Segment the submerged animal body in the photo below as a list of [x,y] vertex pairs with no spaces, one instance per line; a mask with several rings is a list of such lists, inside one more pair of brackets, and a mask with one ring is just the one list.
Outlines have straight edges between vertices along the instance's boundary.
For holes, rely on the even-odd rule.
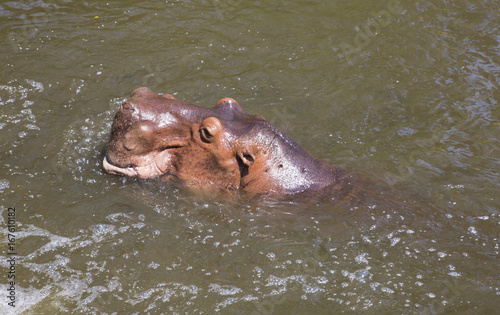
[[199,107],[176,99],[168,94],[159,95],[144,86],[133,91],[131,97],[121,105],[114,118],[107,152],[103,162],[103,169],[109,173],[142,178],[159,178],[178,181],[195,188],[207,188],[228,191],[236,191],[253,196],[270,196],[274,198],[283,199],[300,196],[305,197],[318,196],[344,200],[351,198],[357,189],[356,176],[316,158],[304,150],[290,138],[272,125],[261,116],[246,113],[234,99],[222,98],[212,109]]

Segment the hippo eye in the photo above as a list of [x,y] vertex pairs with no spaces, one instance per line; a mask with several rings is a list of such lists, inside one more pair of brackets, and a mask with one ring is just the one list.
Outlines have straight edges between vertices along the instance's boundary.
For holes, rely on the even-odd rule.
[[201,123],[200,130],[200,137],[202,141],[206,143],[210,143],[216,141],[218,136],[221,132],[223,128],[220,121],[217,118],[213,117],[208,117]]
[[214,137],[213,136],[209,131],[207,128],[202,128],[201,131],[201,137],[202,141],[206,142],[207,143],[212,141],[210,140]]

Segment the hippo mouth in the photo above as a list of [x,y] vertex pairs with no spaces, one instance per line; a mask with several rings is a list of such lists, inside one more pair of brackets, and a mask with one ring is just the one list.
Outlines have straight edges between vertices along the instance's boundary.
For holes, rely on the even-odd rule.
[[112,174],[124,176],[143,178],[144,179],[158,177],[164,175],[173,175],[171,167],[172,154],[168,150],[164,150],[155,154],[154,156],[148,156],[143,163],[137,164],[128,164],[125,168],[114,163],[107,153],[103,160],[103,167],[106,172]]

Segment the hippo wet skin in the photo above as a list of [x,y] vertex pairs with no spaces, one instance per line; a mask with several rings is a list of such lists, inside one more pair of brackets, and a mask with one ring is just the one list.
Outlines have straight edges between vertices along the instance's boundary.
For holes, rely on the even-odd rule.
[[222,98],[213,109],[203,108],[178,100],[168,94],[159,95],[147,88],[142,87],[133,91],[131,97],[123,103],[114,118],[107,152],[103,162],[103,168],[107,173],[143,178],[158,178],[180,182],[188,186],[201,189],[215,189],[244,195],[286,199],[299,197],[308,198],[326,198],[345,201],[353,197],[358,186],[359,177],[318,159],[308,153],[286,135],[265,120],[262,116],[247,114],[236,101],[230,98]]

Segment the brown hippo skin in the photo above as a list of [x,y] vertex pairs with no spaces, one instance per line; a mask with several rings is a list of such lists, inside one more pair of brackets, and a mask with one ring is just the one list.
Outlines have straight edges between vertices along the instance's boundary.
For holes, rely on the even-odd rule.
[[238,191],[244,194],[282,199],[299,196],[327,196],[334,199],[340,198],[344,199],[353,193],[352,175],[347,173],[312,156],[287,136],[268,122],[262,116],[247,114],[236,101],[230,98],[222,98],[213,109],[203,108],[178,100],[168,94],[159,95],[144,86],[135,90],[127,101],[123,103],[114,118],[107,153],[103,161],[104,170],[109,173],[142,178],[157,178],[177,180],[189,186],[202,189],[211,188],[226,191]]

